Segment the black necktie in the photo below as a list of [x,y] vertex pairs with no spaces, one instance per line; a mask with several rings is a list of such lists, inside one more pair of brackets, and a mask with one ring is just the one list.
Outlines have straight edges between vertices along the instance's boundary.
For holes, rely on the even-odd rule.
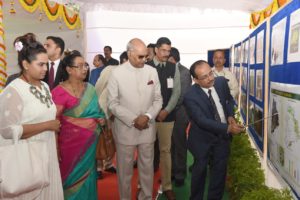
[[214,99],[212,97],[211,93],[211,89],[208,90],[209,96],[210,97],[208,97],[213,109],[213,111],[214,117],[216,121],[221,122],[221,119],[218,112]]

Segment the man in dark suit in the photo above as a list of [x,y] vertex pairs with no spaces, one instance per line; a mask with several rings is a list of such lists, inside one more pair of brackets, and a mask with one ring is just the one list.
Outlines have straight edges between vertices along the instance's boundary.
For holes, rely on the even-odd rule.
[[191,124],[188,141],[188,148],[195,158],[194,166],[192,171],[191,190],[191,200],[203,200],[204,189],[208,160],[211,159],[210,166],[210,181],[208,191],[208,200],[221,200],[224,191],[228,157],[229,157],[230,147],[231,135],[240,133],[243,129],[243,126],[237,124],[234,118],[234,110],[233,112],[234,101],[231,95],[226,79],[223,77],[219,77],[215,78],[212,69],[206,61],[200,60],[194,63],[189,70],[195,83],[186,94],[184,98],[184,105],[186,106],[187,112],[190,118]]
[[104,49],[104,54],[106,62],[105,66],[114,65],[119,65],[119,61],[111,57],[112,51],[112,50],[111,46],[105,46]]
[[187,152],[186,129],[188,125],[189,121],[183,101],[184,96],[187,91],[191,86],[192,82],[191,76],[189,70],[180,63],[180,54],[177,48],[172,47],[168,61],[174,63],[178,67],[180,74],[181,93],[175,109],[176,110],[174,126],[172,136],[171,154],[172,156],[172,175],[175,180],[175,185],[178,187],[184,185],[184,181],[186,176],[186,172],[187,164],[186,166],[187,158]]
[[52,36],[48,36],[44,46],[46,48],[48,56],[48,70],[46,75],[43,81],[45,81],[49,86],[51,90],[55,87],[61,82],[63,81],[63,75],[61,58],[64,51],[65,45],[64,40],[59,37]]

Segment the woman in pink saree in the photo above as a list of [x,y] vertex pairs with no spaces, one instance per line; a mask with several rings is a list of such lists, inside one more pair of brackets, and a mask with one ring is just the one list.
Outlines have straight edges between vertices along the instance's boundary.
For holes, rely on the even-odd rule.
[[60,120],[62,125],[58,137],[58,145],[60,157],[60,168],[62,179],[65,199],[87,199],[92,200],[97,199],[97,180],[95,155],[98,138],[101,131],[101,125],[103,125],[105,116],[98,104],[98,99],[95,90],[93,86],[83,81],[87,73],[87,68],[83,59],[79,52],[73,51],[63,59],[63,70],[66,75],[65,81],[52,90],[52,94],[53,100],[57,107],[57,116]]

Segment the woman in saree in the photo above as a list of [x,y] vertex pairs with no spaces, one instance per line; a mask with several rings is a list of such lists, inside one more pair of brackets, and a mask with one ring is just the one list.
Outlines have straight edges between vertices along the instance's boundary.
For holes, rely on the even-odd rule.
[[64,82],[62,83],[52,90],[52,96],[57,108],[57,117],[61,123],[61,128],[58,134],[58,148],[60,164],[60,168],[62,179],[65,199],[72,200],[78,199],[79,200],[86,199],[93,200],[97,199],[97,179],[95,158],[97,141],[100,133],[101,127],[105,122],[105,115],[98,105],[98,99],[94,87],[88,83],[84,82],[88,69],[81,54],[77,51],[73,51],[63,59]]

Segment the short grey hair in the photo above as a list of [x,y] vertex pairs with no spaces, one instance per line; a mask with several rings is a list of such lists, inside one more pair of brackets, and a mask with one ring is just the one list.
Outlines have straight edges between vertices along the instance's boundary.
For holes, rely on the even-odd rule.
[[133,40],[130,40],[127,45],[126,49],[127,51],[131,51],[135,49],[133,44],[132,43]]

